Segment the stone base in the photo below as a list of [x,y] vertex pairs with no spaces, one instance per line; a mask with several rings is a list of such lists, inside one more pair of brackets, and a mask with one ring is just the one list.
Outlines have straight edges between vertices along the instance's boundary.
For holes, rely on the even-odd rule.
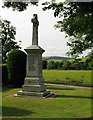
[[48,90],[46,90],[46,85],[45,87],[43,77],[26,77],[25,80],[24,85],[22,85],[22,91],[18,91],[17,94],[17,96],[25,96],[38,97],[47,97],[47,95],[50,95],[50,91]]
[[23,91],[19,91],[17,92],[17,96],[25,96],[38,97],[45,97],[45,98],[51,95],[49,90],[47,90],[43,92],[31,92]]

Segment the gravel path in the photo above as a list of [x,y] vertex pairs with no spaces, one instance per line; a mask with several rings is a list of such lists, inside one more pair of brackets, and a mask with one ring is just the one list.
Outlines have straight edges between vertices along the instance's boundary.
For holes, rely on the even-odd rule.
[[45,83],[45,85],[49,85],[56,86],[68,87],[77,88],[84,88],[93,89],[93,87],[90,87],[78,86],[67,85],[59,84],[47,83]]

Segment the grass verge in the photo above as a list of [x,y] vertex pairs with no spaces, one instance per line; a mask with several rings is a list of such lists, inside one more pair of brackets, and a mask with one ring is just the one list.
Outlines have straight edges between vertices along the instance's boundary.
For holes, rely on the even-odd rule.
[[43,75],[45,82],[50,83],[59,83],[72,85],[85,86],[93,86],[93,82],[91,82],[91,71],[89,70],[85,71],[81,70],[43,70]]
[[3,87],[3,101],[2,106],[3,114],[3,118],[26,118],[24,119],[29,118],[91,118],[91,90],[89,89],[71,88],[60,87],[54,86],[47,86],[47,90],[48,89],[52,92],[59,93],[59,95],[55,98],[47,100],[41,99],[33,99],[23,98],[17,97],[19,98],[13,97],[14,98],[8,97],[4,97],[4,96],[16,93],[18,91],[22,89],[18,88],[14,88],[8,89],[10,88]]

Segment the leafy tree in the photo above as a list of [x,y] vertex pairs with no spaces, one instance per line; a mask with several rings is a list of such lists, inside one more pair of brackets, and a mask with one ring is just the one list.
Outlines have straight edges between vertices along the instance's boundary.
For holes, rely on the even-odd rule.
[[62,69],[63,62],[61,62],[57,61],[56,63],[55,61],[55,66],[56,68],[54,69]]
[[89,69],[93,70],[93,53],[91,53],[88,57],[85,62],[86,65],[88,70],[91,70]]
[[42,69],[47,69],[47,60],[43,60],[42,63]]
[[73,61],[70,66],[70,69],[75,70],[80,70],[80,63],[75,61]]
[[55,69],[55,65],[54,61],[49,61],[48,66],[47,64],[47,69]]
[[59,2],[61,3],[54,3],[46,5],[43,9],[44,10],[50,9],[54,10],[54,16],[59,18],[61,19],[57,22],[57,26],[56,24],[55,27],[60,29],[61,32],[65,31],[64,32],[66,33],[66,37],[68,37],[70,42],[66,44],[71,47],[70,52],[67,53],[69,56],[70,54],[75,56],[76,57],[79,55],[77,54],[82,54],[84,50],[91,49],[93,46],[93,4],[90,2],[85,3],[83,2],[63,2],[65,3]]
[[70,63],[71,65],[70,61],[64,61],[62,67],[63,70],[69,70],[70,68]]
[[22,47],[18,47],[20,46],[16,44],[18,43],[14,41],[15,39],[16,32],[16,28],[12,26],[10,21],[0,19],[0,29],[1,27],[0,31],[1,45],[2,49],[1,47],[2,51],[2,63],[6,63],[7,59],[8,53],[14,49],[18,49]]
[[[71,55],[76,57],[79,55],[77,54],[82,54],[84,50],[91,49],[93,46],[93,29],[92,31],[93,23],[93,4],[90,2],[68,2],[52,3],[46,2],[41,5],[47,5],[42,9],[45,10],[50,9],[54,10],[54,16],[60,18],[60,19],[55,26],[55,27],[60,29],[61,33],[62,32],[64,31],[66,34],[66,38],[67,36],[69,40],[70,41],[66,44],[71,47],[70,52],[67,52],[68,55]],[[15,10],[22,11],[27,9],[28,4],[26,3],[19,3],[7,2],[9,3],[4,3],[3,7],[12,7],[14,11]],[[35,5],[38,3],[29,3]]]
[[24,3],[26,2],[4,2],[3,7],[2,5],[3,8],[7,7],[8,8],[12,8],[14,12],[16,10],[20,12],[21,12],[25,10],[26,10],[30,3],[30,5],[38,5],[38,2]]
[[80,69],[82,70],[86,70],[86,67],[84,62],[79,62]]

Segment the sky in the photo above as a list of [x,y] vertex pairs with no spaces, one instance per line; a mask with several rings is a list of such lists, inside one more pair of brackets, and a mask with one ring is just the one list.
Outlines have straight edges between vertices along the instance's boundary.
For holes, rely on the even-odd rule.
[[[55,18],[52,10],[43,11],[42,8],[41,4],[43,0],[39,0],[39,4],[38,7],[33,5],[28,7],[25,11],[21,12],[16,11],[12,11],[12,8],[2,8],[3,3],[0,0],[0,15],[2,19],[5,19],[12,22],[11,23],[15,28],[16,26],[16,41],[22,41],[21,46],[23,51],[26,47],[27,47],[31,45],[32,43],[32,26],[31,19],[33,18],[33,14],[37,14],[38,16],[39,23],[38,34],[38,40],[39,46],[43,48],[46,51],[43,54],[43,56],[60,56],[65,57],[66,56],[66,52],[69,51],[69,47],[67,45],[67,41],[69,41],[65,38],[65,34],[64,32],[60,32],[59,29],[55,29],[54,24],[56,24],[58,19],[59,18]],[[63,0],[58,0],[61,1]]]

